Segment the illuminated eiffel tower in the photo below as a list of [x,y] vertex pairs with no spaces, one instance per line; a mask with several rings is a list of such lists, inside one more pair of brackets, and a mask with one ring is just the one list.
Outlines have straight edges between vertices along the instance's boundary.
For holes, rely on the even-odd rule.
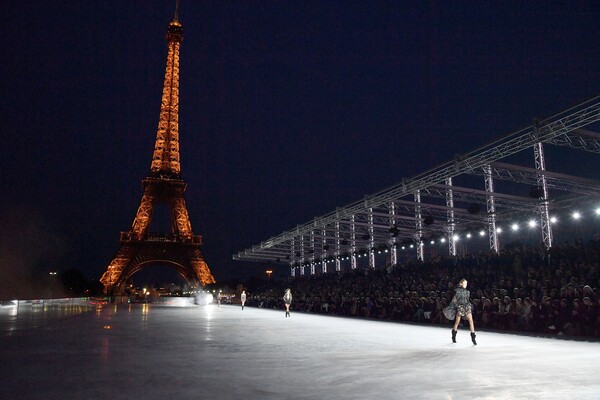
[[[158,128],[153,156],[149,175],[142,181],[144,190],[140,205],[130,230],[120,234],[120,248],[99,281],[104,285],[105,292],[111,295],[122,293],[126,282],[136,273],[147,266],[160,264],[175,268],[191,287],[203,286],[215,282],[214,278],[201,253],[202,237],[193,233],[185,201],[184,194],[187,184],[181,179],[180,170],[179,137],[178,126],[179,92],[179,52],[183,37],[183,26],[178,20],[178,12],[176,7],[175,17],[169,25],[167,35],[168,53]],[[166,205],[170,208],[171,224],[171,233],[150,233],[149,228],[155,205]]]

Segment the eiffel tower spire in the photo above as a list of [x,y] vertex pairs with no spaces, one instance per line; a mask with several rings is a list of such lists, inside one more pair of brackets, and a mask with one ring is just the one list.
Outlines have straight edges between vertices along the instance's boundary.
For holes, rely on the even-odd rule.
[[[108,295],[123,293],[125,285],[133,275],[148,265],[159,264],[172,267],[193,287],[214,283],[215,280],[201,253],[202,236],[193,234],[184,195],[187,184],[181,179],[180,170],[178,113],[179,115],[179,52],[183,37],[183,29],[178,17],[178,1],[174,18],[170,23],[167,32],[168,52],[158,127],[152,161],[149,175],[143,181],[144,193],[130,231],[121,233],[119,250],[100,279]],[[163,204],[169,206],[171,219],[171,233],[156,233],[148,231],[156,204]]]
[[183,40],[183,28],[178,19],[178,1],[174,18],[169,25],[167,35],[168,53],[164,81],[159,121],[151,167],[151,175],[175,178],[180,178],[179,127],[179,59],[180,47]]

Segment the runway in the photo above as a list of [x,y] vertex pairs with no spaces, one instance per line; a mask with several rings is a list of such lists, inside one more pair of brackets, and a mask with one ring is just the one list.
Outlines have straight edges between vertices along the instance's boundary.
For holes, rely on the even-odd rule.
[[484,332],[478,332],[478,345],[473,347],[467,329],[459,330],[456,345],[450,342],[450,329],[296,313],[285,319],[283,311],[223,305],[177,307],[123,304],[102,306],[91,311],[49,316],[35,326],[21,323],[10,329],[16,317],[7,318],[5,306],[0,313],[0,359],[1,371],[0,399],[208,399],[446,399],[600,399],[600,343],[552,339]]

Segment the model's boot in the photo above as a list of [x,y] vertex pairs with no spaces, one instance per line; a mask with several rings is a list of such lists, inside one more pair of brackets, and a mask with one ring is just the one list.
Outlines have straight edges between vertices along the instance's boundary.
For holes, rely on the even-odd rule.
[[452,332],[452,342],[455,343],[456,343],[456,339],[457,331],[453,329]]
[[471,337],[473,344],[473,345],[477,345],[476,339],[476,335],[475,332],[471,332]]

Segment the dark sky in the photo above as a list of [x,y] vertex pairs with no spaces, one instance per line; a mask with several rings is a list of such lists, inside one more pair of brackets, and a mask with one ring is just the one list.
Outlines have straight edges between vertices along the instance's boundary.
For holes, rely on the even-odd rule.
[[[180,12],[185,34],[181,53],[180,128],[182,177],[188,184],[186,199],[194,232],[204,236],[204,254],[217,279],[233,277],[242,264],[231,260],[232,254],[313,218],[383,189],[530,124],[534,117],[548,117],[600,94],[600,2],[474,1],[182,1]],[[79,268],[91,278],[99,278],[119,247],[119,232],[129,230],[142,196],[141,180],[148,174],[156,133],[166,58],[165,34],[174,10],[174,1],[3,0],[0,4],[0,109],[2,125],[1,181],[2,269],[27,268],[35,264],[54,269]]]

